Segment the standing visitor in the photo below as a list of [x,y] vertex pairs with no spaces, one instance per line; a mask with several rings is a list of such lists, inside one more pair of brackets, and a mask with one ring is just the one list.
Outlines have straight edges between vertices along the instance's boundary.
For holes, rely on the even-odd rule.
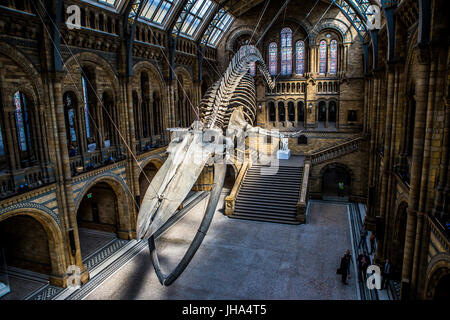
[[376,237],[374,232],[372,232],[370,238],[369,237],[370,243],[370,250],[369,254],[370,256],[373,252],[374,254],[375,248],[375,241]]
[[391,276],[391,271],[392,267],[390,262],[388,258],[386,258],[383,266],[382,273],[382,282],[381,289],[387,288],[387,286],[386,285],[389,280]]
[[370,264],[370,258],[366,253],[366,251],[363,251],[363,253],[359,255],[357,261],[358,259],[359,276],[359,280],[360,282],[364,280],[365,280],[365,276],[367,272],[367,269]]
[[339,197],[343,197],[344,195],[343,190],[344,192],[344,184],[341,180],[338,184],[338,195]]
[[360,241],[358,245],[358,250],[362,244],[365,243],[366,239],[368,233],[366,225],[364,225],[360,233]]
[[344,256],[347,260],[347,270],[349,280],[351,278],[350,275],[350,265],[352,261],[352,257],[350,253],[350,252],[349,248],[346,252],[345,256]]

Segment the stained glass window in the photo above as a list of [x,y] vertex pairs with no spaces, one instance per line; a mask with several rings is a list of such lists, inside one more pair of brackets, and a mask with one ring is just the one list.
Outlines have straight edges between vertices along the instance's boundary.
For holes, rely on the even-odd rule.
[[323,40],[320,42],[319,49],[319,72],[325,74],[327,70],[327,44],[325,40]]
[[29,117],[27,109],[25,96],[19,91],[14,94],[15,118],[17,134],[19,145],[19,151],[27,151],[31,148],[31,144],[29,122]]
[[67,94],[65,100],[66,105],[67,121],[69,133],[69,137],[68,137],[70,142],[77,142],[76,127],[75,112],[71,97]]
[[296,73],[299,74],[304,74],[305,72],[305,45],[303,41],[297,41],[296,46]]
[[82,80],[82,81],[84,100],[84,108],[85,122],[86,132],[86,136],[88,139],[91,138],[91,131],[90,126],[89,111],[88,92],[86,80],[86,79],[83,75]]
[[277,74],[277,44],[274,42],[273,42],[269,44],[269,71],[272,76],[276,76]]
[[281,74],[284,75],[288,75],[292,74],[292,30],[289,28],[283,28],[281,32]]
[[3,136],[1,124],[0,122],[0,156],[4,156],[5,154],[4,144],[3,140]]
[[250,69],[249,67],[250,74],[254,77],[256,74],[256,64],[255,62],[251,62],[250,65]]
[[330,44],[330,73],[332,74],[336,74],[337,72],[337,40],[332,40]]

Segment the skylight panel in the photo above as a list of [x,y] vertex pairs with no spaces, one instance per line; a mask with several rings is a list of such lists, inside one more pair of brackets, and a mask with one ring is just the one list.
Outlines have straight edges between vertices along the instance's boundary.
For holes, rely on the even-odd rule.
[[211,46],[216,46],[217,44],[228,29],[233,21],[233,17],[229,14],[222,8],[216,15],[213,20],[212,20],[207,32],[205,41],[207,41],[207,44]]
[[174,0],[149,0],[146,4],[142,12],[141,17],[142,18],[156,24],[163,25],[167,19],[170,13],[173,8]]
[[[196,0],[187,12],[187,8],[184,8],[183,12],[180,16],[178,23],[183,22],[180,32],[181,33],[188,36],[193,37],[198,29],[199,29],[202,23],[212,7],[214,5],[212,1],[208,0]],[[184,16],[184,23],[182,20]]]

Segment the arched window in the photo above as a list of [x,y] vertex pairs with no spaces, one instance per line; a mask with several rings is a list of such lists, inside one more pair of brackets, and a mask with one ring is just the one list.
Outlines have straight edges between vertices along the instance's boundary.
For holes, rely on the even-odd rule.
[[25,94],[19,91],[14,94],[14,100],[15,112],[14,112],[16,128],[17,138],[20,155],[21,160],[28,161],[32,160],[33,156],[33,148],[31,138],[31,116],[28,108]]
[[319,49],[319,73],[321,73],[325,74],[327,70],[327,44],[325,40],[323,40],[320,42]]
[[293,102],[289,102],[288,105],[288,121],[294,122],[295,120],[295,109],[294,104]]
[[114,101],[112,95],[108,92],[104,92],[102,97],[103,103],[102,114],[103,112],[104,135],[103,139],[104,146],[107,148],[114,144],[114,130],[113,126],[112,121],[116,121],[114,105]]
[[89,107],[89,101],[87,84],[87,80],[83,75],[82,78],[83,95],[84,101],[84,113],[85,121],[86,133],[86,137],[88,141],[89,145],[94,137],[93,131],[92,133],[91,129],[91,125],[90,123],[91,119]]
[[271,122],[275,122],[276,120],[276,113],[275,106],[274,102],[269,102],[269,121]]
[[3,127],[1,119],[0,120],[0,156],[4,156],[5,154],[5,146],[3,140]]
[[291,75],[292,73],[292,30],[289,28],[283,28],[281,31],[281,74],[284,75]]
[[153,94],[152,117],[153,115],[153,131],[155,135],[159,135],[161,134],[160,121],[160,98],[159,91],[154,91]]
[[336,74],[337,72],[337,40],[332,40],[330,44],[330,73],[332,74]]
[[269,44],[269,71],[272,76],[276,76],[277,74],[277,44],[274,42],[273,42]]
[[69,156],[74,156],[78,155],[78,133],[77,124],[76,105],[74,97],[70,92],[66,92],[63,97],[65,115],[66,125],[66,129],[67,141],[69,152]]
[[300,100],[297,104],[298,120],[296,121],[300,122],[304,122],[305,118],[304,107],[304,103],[301,101]]
[[305,72],[305,45],[303,41],[297,41],[296,46],[296,74],[304,74]]
[[285,106],[283,102],[279,102],[278,105],[278,121],[282,122],[285,121],[286,121],[286,117]]

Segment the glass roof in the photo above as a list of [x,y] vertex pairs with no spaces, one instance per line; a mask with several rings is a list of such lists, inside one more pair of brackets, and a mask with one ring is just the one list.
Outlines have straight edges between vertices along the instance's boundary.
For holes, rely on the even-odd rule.
[[163,25],[166,21],[166,19],[171,11],[175,6],[176,1],[172,0],[149,0],[144,7],[140,18],[147,20],[151,22],[159,25]]
[[[205,18],[210,11],[214,5],[212,1],[208,0],[193,0],[192,6],[186,6],[183,11],[178,20],[176,25],[181,24],[180,34],[185,35],[190,37],[194,37],[196,33],[200,28]],[[191,10],[187,11],[188,7]]]
[[231,25],[235,19],[231,15],[227,13],[225,9],[220,9],[215,16],[211,22],[204,36],[204,43],[211,46],[215,47],[228,29]]
[[94,0],[88,1],[84,0],[84,1],[89,2],[96,2],[100,4],[103,4],[109,6],[115,7],[117,9],[123,1],[124,0]]

